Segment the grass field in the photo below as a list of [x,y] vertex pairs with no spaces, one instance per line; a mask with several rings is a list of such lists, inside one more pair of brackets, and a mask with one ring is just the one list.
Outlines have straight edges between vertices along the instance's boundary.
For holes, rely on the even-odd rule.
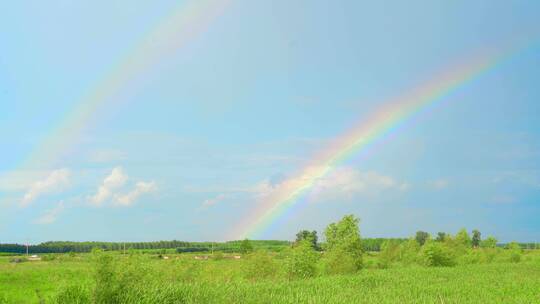
[[[434,267],[394,265],[385,269],[376,268],[378,256],[372,254],[365,259],[366,267],[357,273],[346,275],[319,275],[305,279],[291,279],[284,273],[280,256],[266,254],[270,265],[254,261],[248,257],[236,260],[217,255],[215,259],[195,260],[192,254],[172,255],[167,260],[158,259],[156,255],[135,255],[108,254],[110,261],[100,270],[111,271],[101,275],[102,282],[96,281],[96,259],[91,253],[72,256],[65,254],[56,255],[53,261],[38,261],[19,263],[9,263],[11,257],[0,257],[0,303],[65,303],[89,300],[91,290],[98,284],[106,284],[105,289],[115,285],[112,292],[121,293],[121,297],[110,302],[133,303],[540,303],[540,254],[532,251],[524,254],[524,258],[519,263],[501,262],[463,265],[452,267]],[[112,273],[115,277],[106,277]]]

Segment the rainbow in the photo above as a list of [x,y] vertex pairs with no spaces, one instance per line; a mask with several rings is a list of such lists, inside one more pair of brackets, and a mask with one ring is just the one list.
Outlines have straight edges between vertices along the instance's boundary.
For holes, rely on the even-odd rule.
[[501,52],[497,53],[484,53],[469,60],[456,64],[440,73],[426,82],[406,92],[402,95],[385,102],[383,106],[367,119],[362,119],[347,132],[335,138],[328,147],[315,155],[307,165],[280,184],[263,195],[252,212],[236,226],[231,234],[229,239],[260,238],[273,226],[298,207],[302,197],[306,195],[319,179],[325,176],[352,155],[365,150],[380,139],[385,137],[396,130],[417,113],[427,107],[436,103],[452,92],[495,66],[505,58],[509,52]]
[[140,77],[147,70],[157,63],[180,49],[207,29],[214,19],[221,14],[228,5],[230,1],[216,0],[195,0],[193,1],[184,1],[143,36],[117,64],[113,66],[91,91],[87,92],[71,111],[65,117],[37,146],[22,162],[19,168],[34,169],[49,169],[59,165],[59,162],[73,150],[92,126],[96,125],[102,113],[107,113],[110,108],[128,100],[127,98],[122,98],[121,93],[134,91],[129,87],[135,77]]

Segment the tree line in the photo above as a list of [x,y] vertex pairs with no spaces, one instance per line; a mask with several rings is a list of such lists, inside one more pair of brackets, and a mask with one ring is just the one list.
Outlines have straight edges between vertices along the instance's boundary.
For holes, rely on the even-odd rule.
[[[93,248],[97,248],[108,251],[120,251],[133,249],[140,250],[174,249],[177,253],[188,252],[210,252],[214,251],[231,252],[240,252],[241,245],[242,241],[216,242],[190,242],[174,240],[170,241],[142,242],[83,242],[61,241],[50,241],[32,245],[28,245],[28,254],[49,253],[66,253],[71,252],[80,253],[91,252]],[[258,250],[279,251],[286,247],[290,246],[292,242],[279,240],[250,240],[251,245]],[[407,240],[402,238],[362,238],[361,244],[364,251],[380,251],[382,245],[385,241],[389,240],[397,242],[403,242]],[[27,247],[25,244],[18,244],[0,244],[0,252],[7,253],[22,254],[26,253]],[[298,233],[314,233],[309,231],[304,230]],[[319,240],[314,240],[317,245]]]
[[[190,242],[173,240],[171,241],[139,242],[88,242],[54,241],[45,242],[35,245],[28,245],[28,254],[47,253],[66,253],[71,252],[80,253],[89,252],[96,248],[108,251],[141,250],[174,249],[177,253],[190,252],[211,252],[215,251],[228,252],[243,252],[242,240],[223,242]],[[462,238],[473,247],[505,247],[509,245],[500,243],[493,236],[482,240],[480,231],[474,229],[470,237],[466,230],[461,230],[456,237]],[[377,252],[382,250],[385,243],[400,244],[406,243],[409,239],[405,238],[362,238],[359,243],[363,252],[372,251]],[[280,240],[250,240],[249,244],[256,250],[279,251],[290,246],[292,242]],[[422,246],[429,240],[437,242],[442,242],[450,237],[449,233],[439,232],[433,236],[426,231],[418,231],[414,238],[418,244]],[[301,230],[296,235],[295,243],[305,240],[311,243],[313,249],[322,250],[323,244],[319,242],[317,231]],[[0,252],[18,254],[23,254],[27,252],[27,246],[23,244],[0,244]],[[514,243],[522,249],[540,249],[540,243]]]

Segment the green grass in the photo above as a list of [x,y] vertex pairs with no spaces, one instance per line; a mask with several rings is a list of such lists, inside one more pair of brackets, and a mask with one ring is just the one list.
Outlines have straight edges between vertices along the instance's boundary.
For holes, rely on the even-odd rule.
[[[270,279],[248,280],[245,276],[246,259],[236,260],[229,259],[197,261],[190,255],[171,256],[171,260],[160,260],[152,256],[135,255],[131,257],[115,254],[116,267],[128,275],[129,285],[123,289],[123,302],[128,303],[540,303],[540,257],[536,254],[527,254],[521,263],[510,263],[504,262],[489,264],[461,265],[454,267],[393,266],[387,269],[364,269],[353,275],[322,276],[300,280],[289,280],[280,272]],[[26,262],[15,264],[9,262],[10,257],[0,257],[0,303],[49,303],[61,291],[70,290],[71,286],[80,286],[88,292],[94,285],[94,263],[90,254],[74,256],[60,255],[53,261]],[[279,256],[273,256],[278,266],[281,262]],[[377,259],[371,255],[370,260]]]

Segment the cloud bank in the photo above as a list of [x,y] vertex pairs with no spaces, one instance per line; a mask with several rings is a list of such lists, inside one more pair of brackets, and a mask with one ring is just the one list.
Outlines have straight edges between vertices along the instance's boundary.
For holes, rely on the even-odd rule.
[[53,171],[44,179],[33,183],[31,187],[27,191],[24,195],[21,201],[21,206],[25,207],[37,199],[42,195],[51,193],[58,192],[64,189],[70,184],[70,180],[71,174],[70,170],[63,168],[65,169],[61,169]]
[[[118,206],[130,206],[144,194],[156,191],[157,187],[155,181],[147,182],[141,181],[137,182],[131,190],[126,191],[125,186],[129,178],[128,176],[121,167],[115,167],[109,175],[105,178],[95,194],[89,197],[89,202],[95,206],[101,206],[108,202]],[[124,193],[120,193],[123,189]]]

